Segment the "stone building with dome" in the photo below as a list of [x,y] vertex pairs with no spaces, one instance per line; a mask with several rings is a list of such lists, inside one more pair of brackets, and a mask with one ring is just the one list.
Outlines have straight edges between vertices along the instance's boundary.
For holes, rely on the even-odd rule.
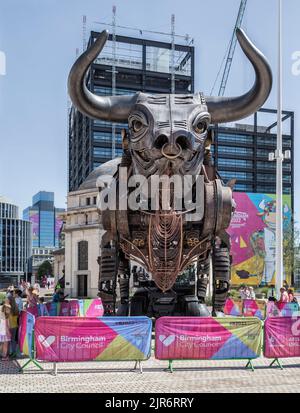
[[65,240],[65,293],[72,297],[97,297],[99,272],[98,258],[100,254],[100,246],[101,238],[104,232],[100,225],[100,217],[97,205],[97,197],[98,193],[97,180],[101,176],[114,174],[120,161],[120,158],[115,158],[93,170],[77,190],[69,192],[67,198],[67,210],[65,216],[64,230]]

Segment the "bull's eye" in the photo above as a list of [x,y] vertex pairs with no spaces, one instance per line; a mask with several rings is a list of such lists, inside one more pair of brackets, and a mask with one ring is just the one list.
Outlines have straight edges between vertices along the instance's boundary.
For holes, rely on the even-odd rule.
[[210,117],[209,113],[205,112],[200,112],[195,118],[192,124],[193,129],[196,133],[198,135],[202,135],[207,132],[208,126],[210,122]]
[[196,133],[200,134],[204,133],[207,129],[207,126],[206,122],[202,121],[198,121],[200,122],[197,122],[195,126],[194,127],[194,128],[196,132]]
[[142,130],[141,129],[143,128],[143,123],[141,121],[137,120],[133,120],[132,125],[132,129],[133,127],[134,132],[138,132]]

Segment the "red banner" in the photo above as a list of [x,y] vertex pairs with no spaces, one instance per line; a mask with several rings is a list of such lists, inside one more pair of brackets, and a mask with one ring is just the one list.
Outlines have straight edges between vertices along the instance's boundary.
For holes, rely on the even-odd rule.
[[264,342],[264,356],[268,358],[277,358],[300,357],[300,317],[271,317],[266,319],[264,327],[265,327]]

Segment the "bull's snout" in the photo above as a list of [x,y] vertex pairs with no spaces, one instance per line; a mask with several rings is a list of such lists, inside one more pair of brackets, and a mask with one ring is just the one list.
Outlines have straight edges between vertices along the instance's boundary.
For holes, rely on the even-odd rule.
[[161,151],[163,156],[169,159],[175,159],[180,156],[182,152],[182,148],[176,143],[177,144],[173,144],[165,143],[161,149]]
[[159,135],[155,141],[154,145],[156,149],[160,149],[163,156],[169,159],[175,159],[181,155],[183,151],[184,151],[190,147],[188,138],[185,136],[179,136],[177,137],[175,142],[170,142],[167,136],[165,135]]

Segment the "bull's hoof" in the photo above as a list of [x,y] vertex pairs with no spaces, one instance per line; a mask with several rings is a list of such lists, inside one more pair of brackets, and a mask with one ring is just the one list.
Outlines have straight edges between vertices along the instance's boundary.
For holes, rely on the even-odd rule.
[[212,312],[212,316],[215,317],[225,317],[225,316],[224,312],[220,311],[214,310]]

